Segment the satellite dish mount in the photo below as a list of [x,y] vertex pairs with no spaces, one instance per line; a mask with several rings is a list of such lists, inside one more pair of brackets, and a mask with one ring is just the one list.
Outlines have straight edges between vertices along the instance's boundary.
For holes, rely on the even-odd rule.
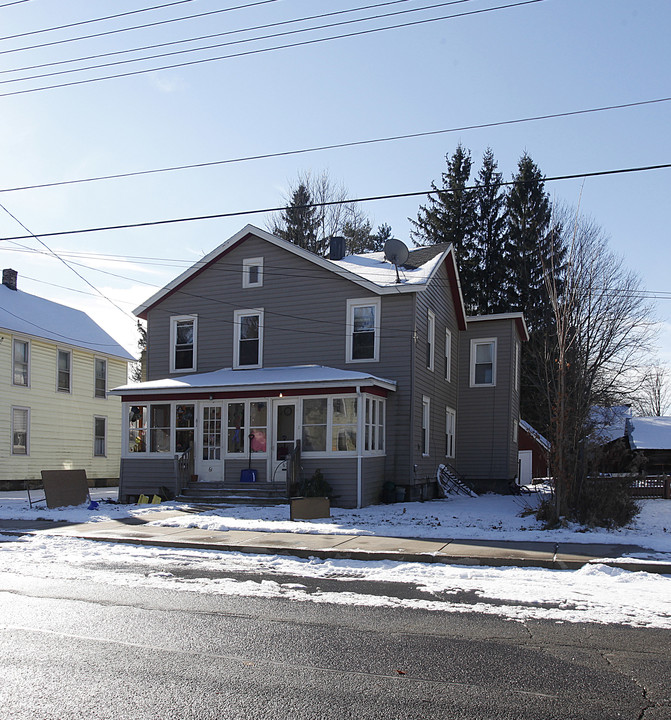
[[384,253],[385,259],[394,265],[396,270],[396,282],[400,284],[401,281],[398,269],[401,266],[406,262],[409,256],[409,251],[406,245],[401,241],[395,238],[391,238],[385,242]]

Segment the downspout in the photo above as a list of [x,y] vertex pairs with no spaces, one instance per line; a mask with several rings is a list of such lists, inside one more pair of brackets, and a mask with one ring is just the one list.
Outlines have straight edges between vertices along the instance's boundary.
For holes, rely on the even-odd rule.
[[357,509],[362,508],[362,453],[364,445],[363,424],[364,410],[363,395],[361,391],[361,386],[356,386],[357,396],[357,480]]

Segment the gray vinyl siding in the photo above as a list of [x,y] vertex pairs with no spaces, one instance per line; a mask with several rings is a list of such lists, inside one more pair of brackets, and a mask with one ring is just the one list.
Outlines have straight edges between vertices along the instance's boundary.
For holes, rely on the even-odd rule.
[[382,500],[383,485],[387,478],[385,470],[385,459],[382,455],[381,456],[367,457],[362,459],[362,475],[363,479],[362,488],[362,505],[365,506],[378,503]]
[[[517,444],[513,442],[513,422],[517,420],[519,399],[517,393],[513,396],[513,382],[512,373],[514,344],[517,337],[515,321],[510,319],[471,322],[466,332],[462,333],[459,352],[460,356],[459,403],[457,410],[457,449],[456,468],[468,480],[500,483],[509,481],[515,477],[517,466]],[[495,386],[470,387],[470,364],[471,340],[495,338],[497,342]]]
[[321,470],[325,480],[329,483],[332,489],[332,497],[331,504],[336,507],[353,508],[357,507],[357,459],[352,457],[344,458],[309,458],[303,457],[301,461],[303,476],[309,479],[317,469]]
[[145,494],[159,494],[163,486],[176,495],[181,491],[176,475],[174,458],[171,456],[166,458],[137,459],[133,458],[121,458],[121,465],[119,495],[120,501],[126,502],[129,497]]

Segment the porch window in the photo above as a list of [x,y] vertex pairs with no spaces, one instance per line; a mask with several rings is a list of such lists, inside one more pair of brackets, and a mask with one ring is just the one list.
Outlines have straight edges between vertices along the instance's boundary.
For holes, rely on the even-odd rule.
[[230,454],[240,454],[244,453],[245,447],[245,402],[232,402],[227,404],[227,452]]
[[240,310],[234,312],[234,324],[236,337],[235,341],[234,368],[257,368],[262,366],[263,330],[263,310],[257,309],[255,310]]
[[170,453],[170,444],[171,426],[170,422],[171,408],[170,404],[157,404],[150,406],[150,425],[149,429],[150,437],[150,452],[155,453]]
[[128,451],[131,453],[146,453],[147,422],[147,407],[143,406],[131,406],[129,412],[129,422]]
[[426,366],[430,371],[434,371],[434,359],[435,337],[436,317],[434,312],[430,308],[427,312],[427,328],[426,351]]
[[365,404],[364,429],[364,450],[367,452],[380,452],[384,451],[385,422],[385,400],[380,398],[365,397]]
[[58,350],[57,363],[58,361],[57,384],[57,391],[68,393],[71,392],[71,351]]
[[29,370],[30,348],[29,341],[13,340],[13,385],[29,387]]
[[176,429],[175,436],[175,452],[182,453],[186,451],[194,445],[195,419],[194,405],[190,404],[186,405],[178,404],[175,409],[175,425]]
[[347,300],[348,319],[347,324],[347,339],[346,358],[347,362],[379,361],[380,325],[380,300],[378,298],[373,300]]
[[319,398],[315,399],[304,399],[302,413],[302,452],[326,452],[327,426],[328,417],[327,408],[327,398]]
[[173,316],[170,320],[171,343],[170,372],[195,370],[197,366],[197,355],[196,351],[197,333],[197,316]]
[[448,458],[455,458],[455,437],[456,415],[455,411],[448,407],[446,411],[445,438],[445,456]]
[[96,416],[94,419],[94,448],[93,453],[95,457],[106,457],[106,442],[107,422],[107,418]]
[[470,386],[494,386],[496,383],[496,339],[484,339],[482,340],[471,340],[471,347],[470,370]]
[[268,410],[266,402],[256,401],[251,401],[249,410],[250,426],[249,433],[252,453],[265,453],[267,448],[267,422]]
[[30,418],[30,410],[27,408],[20,408],[14,407],[12,410],[12,455],[29,455]]
[[99,398],[106,398],[107,388],[107,362],[105,359],[95,358],[95,368],[94,372],[95,376],[94,381],[94,397]]
[[332,420],[332,452],[357,451],[357,398],[332,398],[333,407]]

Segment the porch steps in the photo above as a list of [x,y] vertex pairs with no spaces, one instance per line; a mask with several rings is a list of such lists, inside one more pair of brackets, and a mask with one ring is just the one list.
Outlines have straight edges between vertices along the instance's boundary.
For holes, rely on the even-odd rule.
[[285,483],[267,483],[263,482],[227,484],[220,482],[190,482],[176,499],[183,502],[200,503],[212,505],[221,504],[243,504],[265,506],[269,505],[288,504]]

